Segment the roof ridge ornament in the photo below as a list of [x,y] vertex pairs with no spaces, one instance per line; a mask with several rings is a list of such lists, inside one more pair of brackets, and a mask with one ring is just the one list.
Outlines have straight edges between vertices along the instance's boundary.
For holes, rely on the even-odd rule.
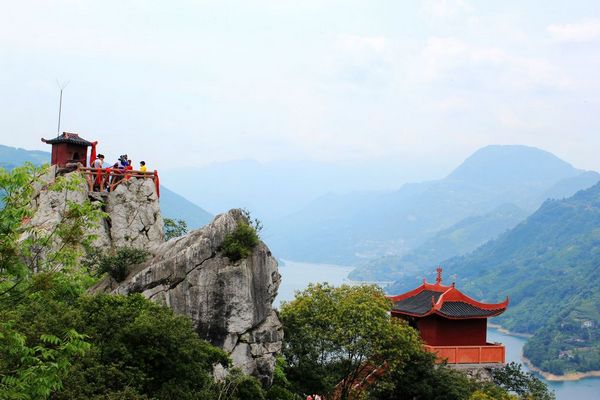
[[440,285],[442,281],[442,272],[443,270],[440,265],[436,269],[437,273],[436,282],[437,285]]

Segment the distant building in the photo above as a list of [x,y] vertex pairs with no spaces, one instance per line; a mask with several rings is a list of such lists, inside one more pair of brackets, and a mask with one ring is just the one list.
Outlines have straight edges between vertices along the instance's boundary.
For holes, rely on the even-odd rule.
[[455,288],[454,283],[449,286],[442,285],[442,269],[438,267],[436,281],[433,285],[424,281],[422,285],[415,289],[400,295],[390,297],[393,303],[392,316],[406,320],[413,327],[418,330],[427,350],[437,354],[439,359],[445,359],[451,364],[493,364],[505,362],[505,347],[501,344],[487,342],[487,319],[499,315],[505,311],[509,302],[508,297],[504,302],[497,304],[490,304],[482,303],[472,299]]
[[80,137],[75,133],[63,132],[62,134],[53,139],[45,140],[47,139],[41,138],[42,142],[52,145],[51,161],[51,165],[56,165],[61,168],[65,167],[69,164],[76,164],[78,163],[84,166],[87,166],[87,148],[91,146],[94,159],[95,157],[95,146],[97,142],[90,142]]

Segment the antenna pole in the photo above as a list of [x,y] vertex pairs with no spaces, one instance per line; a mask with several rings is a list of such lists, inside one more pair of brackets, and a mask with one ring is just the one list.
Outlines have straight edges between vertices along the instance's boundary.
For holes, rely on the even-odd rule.
[[62,107],[62,99],[63,91],[69,83],[69,81],[66,82],[61,85],[57,78],[57,84],[60,90],[59,106],[58,121],[57,136],[61,135],[60,134],[61,117]]

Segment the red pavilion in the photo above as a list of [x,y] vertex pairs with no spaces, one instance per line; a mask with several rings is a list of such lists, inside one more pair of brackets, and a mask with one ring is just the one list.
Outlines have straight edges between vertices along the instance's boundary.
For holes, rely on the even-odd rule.
[[76,133],[63,132],[62,134],[53,139],[49,139],[49,140],[42,138],[42,142],[52,145],[51,164],[63,168],[68,164],[76,164],[78,163],[84,166],[87,166],[87,148],[92,147],[90,158],[91,162],[95,157],[95,149],[97,142],[90,142],[82,138]]
[[435,284],[428,283],[424,280],[422,285],[415,289],[403,294],[389,297],[393,301],[392,315],[405,320],[413,327],[418,330],[427,350],[437,354],[439,359],[445,359],[451,364],[472,364],[505,363],[505,347],[501,344],[487,342],[487,319],[499,315],[505,311],[509,302],[508,297],[504,302],[497,304],[488,304],[479,302],[469,297],[458,290],[453,283],[449,286],[442,285],[442,269],[438,268]]

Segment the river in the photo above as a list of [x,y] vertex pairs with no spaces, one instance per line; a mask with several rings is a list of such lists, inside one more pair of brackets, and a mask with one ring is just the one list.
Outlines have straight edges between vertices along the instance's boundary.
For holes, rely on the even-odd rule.
[[[302,290],[310,283],[328,282],[333,285],[339,285],[344,283],[353,284],[354,282],[346,278],[353,267],[324,264],[319,264],[296,262],[286,260],[279,268],[282,278],[277,299],[275,303],[277,307],[282,301],[293,300],[295,291]],[[577,381],[557,382],[546,381],[547,385],[555,392],[557,400],[600,400],[600,378],[589,378]],[[491,328],[488,331],[488,341],[501,343],[505,344],[507,362],[521,362],[522,349],[525,342],[523,338],[508,335]]]

